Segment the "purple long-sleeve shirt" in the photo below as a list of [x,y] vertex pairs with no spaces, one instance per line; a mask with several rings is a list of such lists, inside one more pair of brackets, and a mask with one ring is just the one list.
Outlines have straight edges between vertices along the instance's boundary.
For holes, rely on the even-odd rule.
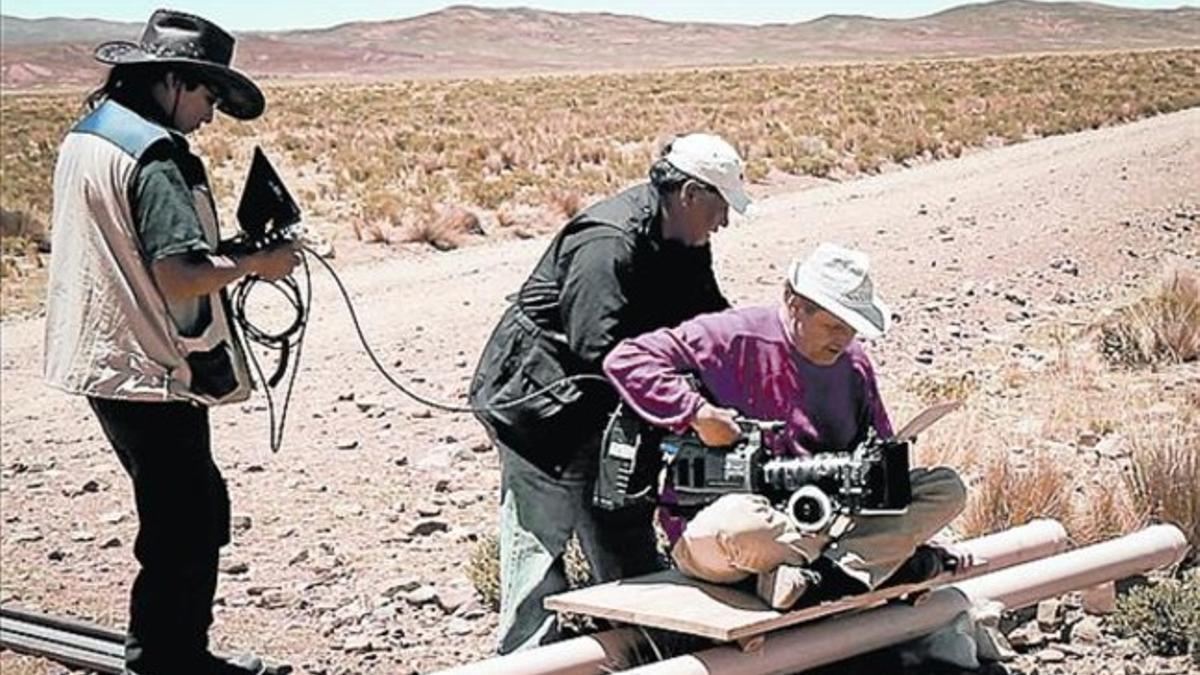
[[806,359],[794,348],[784,307],[775,306],[738,309],[699,316],[671,329],[662,329],[620,342],[604,359],[604,370],[625,401],[650,423],[681,433],[687,429],[704,399],[685,379],[688,373],[699,377],[715,405],[735,409],[750,419],[786,421],[782,434],[768,440],[777,454],[791,455],[851,449],[872,426],[881,437],[891,436],[893,430],[880,397],[872,364],[857,340],[830,366],[819,366]]

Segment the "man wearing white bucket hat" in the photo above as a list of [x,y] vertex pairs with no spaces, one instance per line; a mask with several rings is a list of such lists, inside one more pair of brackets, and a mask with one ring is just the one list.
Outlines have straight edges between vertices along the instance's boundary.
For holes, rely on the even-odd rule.
[[[788,271],[782,305],[745,308],[706,315],[618,343],[605,360],[604,370],[623,398],[646,422],[680,433],[693,429],[704,443],[716,447],[731,445],[742,435],[736,417],[784,421],[785,427],[769,442],[776,455],[797,456],[850,450],[872,433],[890,438],[892,426],[880,397],[872,365],[856,336],[879,338],[889,329],[890,311],[875,292],[866,253],[824,243],[804,260],[793,262]],[[683,573],[713,582],[732,583],[757,575],[757,594],[775,608],[787,608],[818,582],[822,597],[872,589],[889,580],[925,578],[940,570],[944,550],[919,546],[956,517],[965,504],[965,489],[958,475],[947,467],[911,471],[913,502],[904,514],[852,518],[844,532],[801,533],[760,495],[728,494],[697,514],[687,525],[667,514],[662,521],[673,544],[672,555]],[[708,400],[690,384],[690,377],[697,377],[713,400]]]

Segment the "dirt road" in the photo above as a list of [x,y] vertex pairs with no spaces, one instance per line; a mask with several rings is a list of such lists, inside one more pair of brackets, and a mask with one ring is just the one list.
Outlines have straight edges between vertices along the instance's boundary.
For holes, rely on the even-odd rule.
[[[482,657],[489,651],[496,617],[476,602],[463,572],[474,541],[495,528],[497,459],[471,418],[432,413],[390,389],[361,353],[345,311],[323,271],[316,271],[316,300],[283,452],[270,455],[263,399],[213,411],[215,447],[232,492],[236,540],[223,557],[215,635],[222,646],[266,652],[314,673],[419,671]],[[787,261],[826,239],[864,248],[874,255],[876,287],[901,316],[893,335],[871,348],[885,381],[970,362],[980,345],[1017,343],[1032,329],[1058,322],[1079,323],[1134,293],[1170,266],[1200,268],[1200,108],[1135,123],[974,153],[968,157],[762,199],[753,218],[716,235],[718,275],[734,304],[775,302]],[[131,548],[135,527],[129,487],[84,403],[40,383],[41,323],[30,320],[3,323],[0,417],[3,601],[120,625],[133,570]],[[472,247],[444,254],[407,252],[342,270],[369,337],[382,359],[423,393],[451,402],[459,399],[492,324],[545,245],[541,239]],[[58,671],[2,654],[0,664],[33,672]]]

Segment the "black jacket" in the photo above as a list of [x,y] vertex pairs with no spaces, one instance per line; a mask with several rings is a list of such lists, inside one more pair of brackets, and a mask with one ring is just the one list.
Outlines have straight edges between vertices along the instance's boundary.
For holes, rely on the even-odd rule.
[[[471,403],[477,407],[509,402],[569,375],[588,373],[600,375],[603,357],[620,340],[730,306],[720,292],[713,273],[709,246],[689,247],[662,239],[659,197],[652,185],[642,184],[596,204],[573,218],[557,235],[501,319],[483,351],[471,385]],[[604,382],[585,381],[557,386],[519,406],[477,414],[481,422],[504,444],[553,476],[559,477],[568,466],[596,459],[604,422],[618,401],[613,389]]]

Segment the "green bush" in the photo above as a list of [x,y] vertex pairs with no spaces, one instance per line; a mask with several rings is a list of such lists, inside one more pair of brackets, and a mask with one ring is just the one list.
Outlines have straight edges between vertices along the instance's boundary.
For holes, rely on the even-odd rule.
[[1137,588],[1118,600],[1117,612],[1111,619],[1111,625],[1114,630],[1126,637],[1136,637],[1155,654],[1163,656],[1176,656],[1200,649],[1200,576],[1194,573],[1186,580],[1169,579],[1156,584]]

